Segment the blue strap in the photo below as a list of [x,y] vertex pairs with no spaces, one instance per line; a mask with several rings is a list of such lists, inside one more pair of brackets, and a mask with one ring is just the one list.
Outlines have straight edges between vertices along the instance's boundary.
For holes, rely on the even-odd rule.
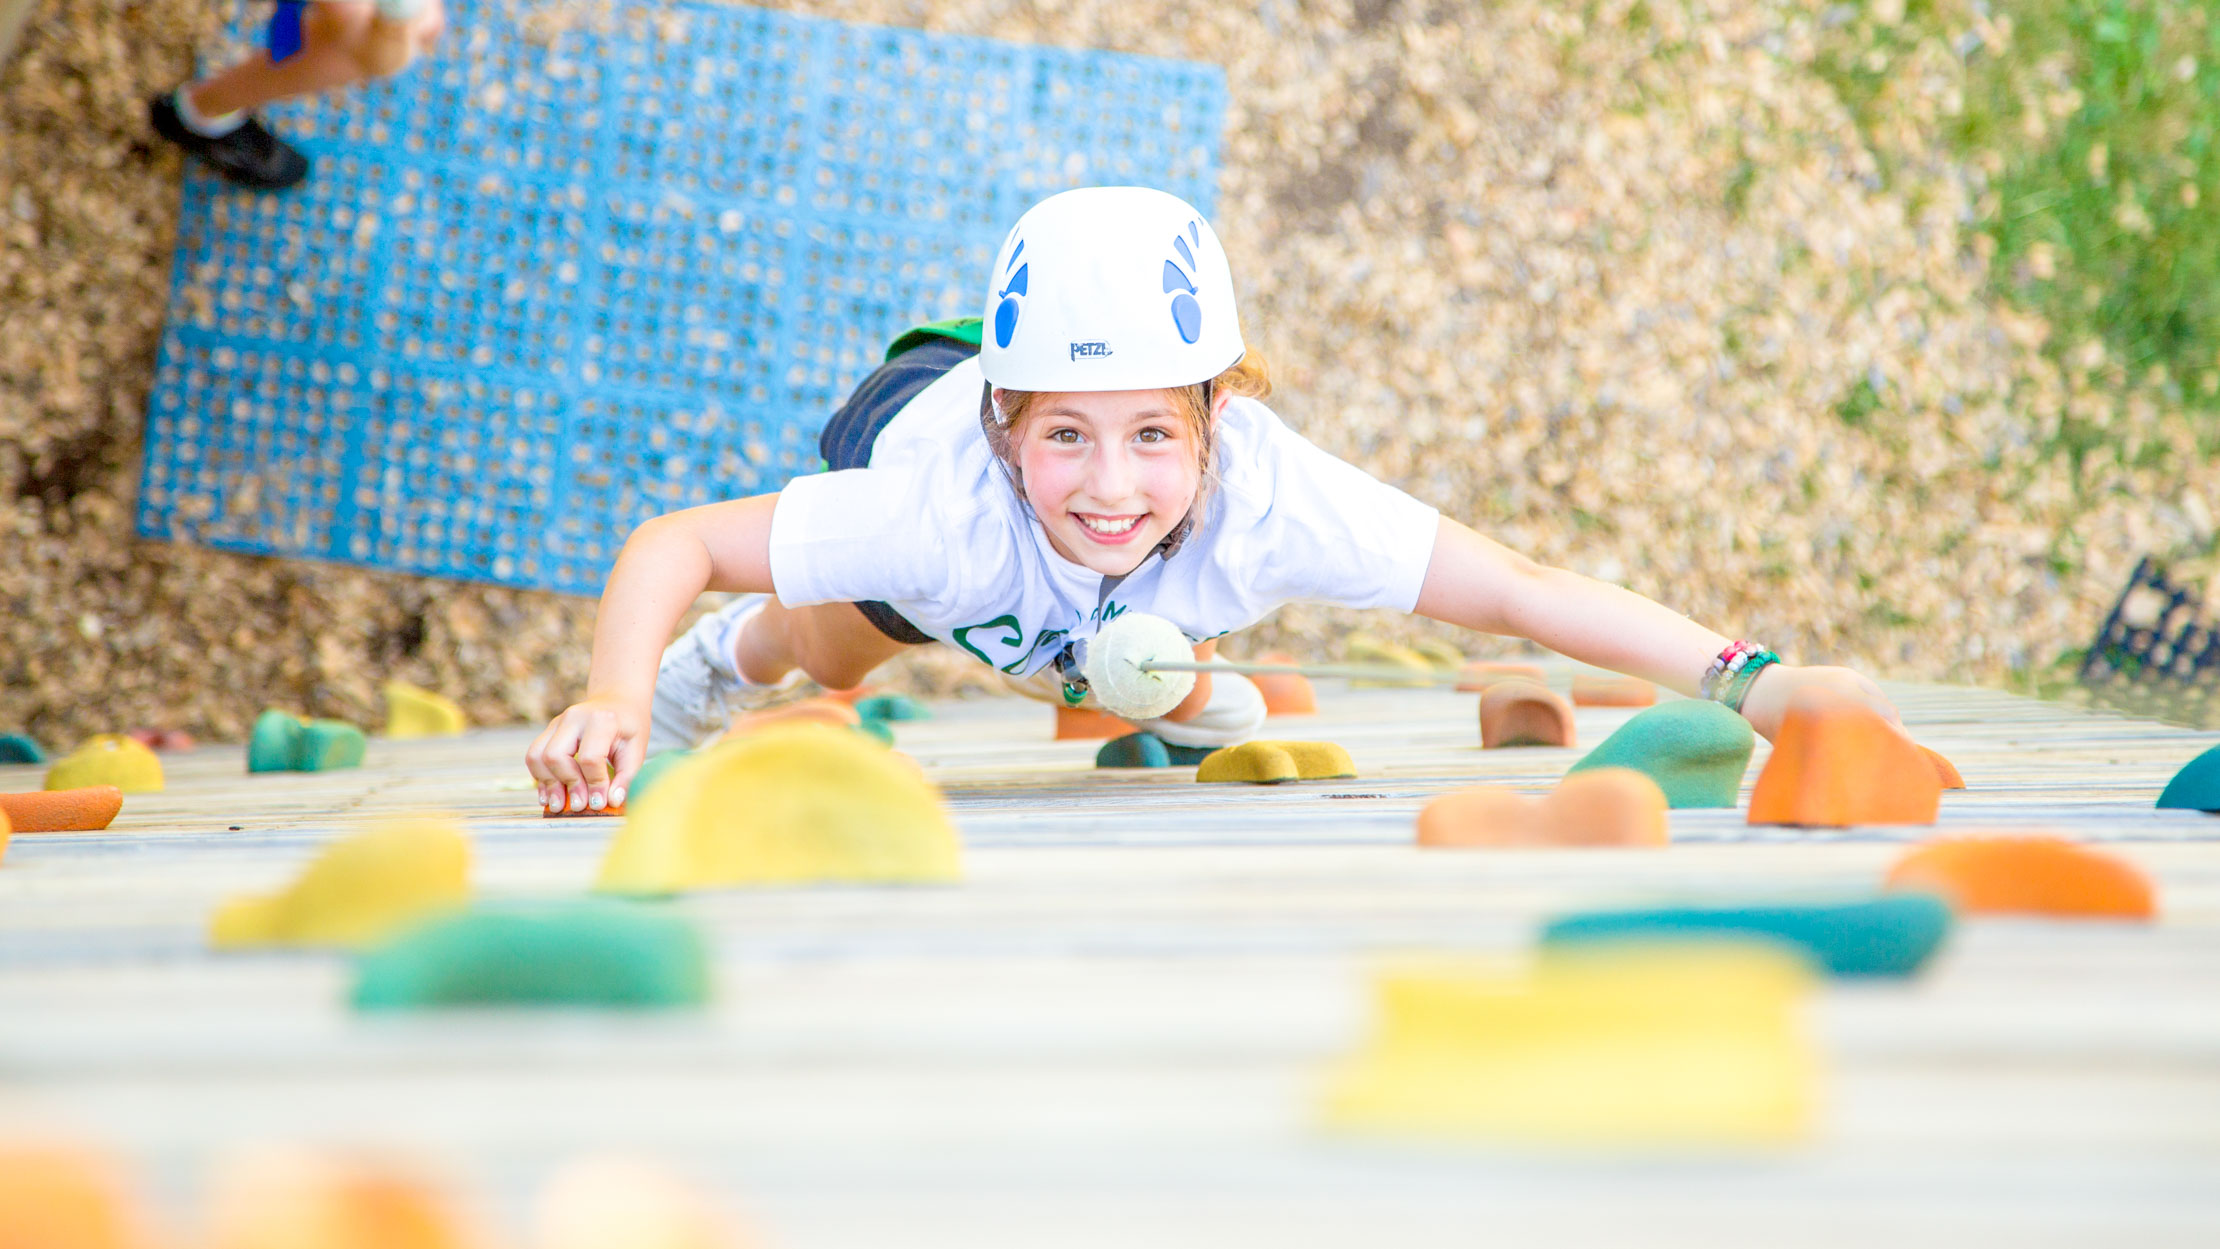
[[298,53],[303,45],[302,18],[306,0],[278,0],[267,30],[267,48],[272,63],[281,63]]

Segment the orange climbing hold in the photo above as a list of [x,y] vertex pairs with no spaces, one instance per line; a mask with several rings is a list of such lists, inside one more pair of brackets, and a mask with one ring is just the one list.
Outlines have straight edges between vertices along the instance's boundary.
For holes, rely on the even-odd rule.
[[[1262,695],[1268,716],[1310,715],[1318,712],[1315,691],[1309,678],[1299,673],[1280,673],[1276,674],[1254,674],[1250,678]],[[1271,652],[1257,658],[1256,663],[1292,665],[1299,661],[1285,652]]]
[[139,727],[129,731],[128,736],[136,742],[160,753],[192,751],[197,748],[197,740],[188,732],[176,728]]
[[543,818],[566,818],[624,816],[626,812],[625,804],[618,804],[597,809],[590,809],[576,811],[551,809],[543,804]]
[[1932,749],[1922,746],[1921,750],[1935,767],[1942,790],[1963,790],[1967,787],[1960,773],[1948,759]]
[[1629,768],[1603,767],[1567,775],[1551,793],[1536,800],[1508,788],[1484,786],[1454,791],[1435,798],[1422,809],[1417,820],[1417,841],[1420,846],[1488,848],[1613,847],[1662,847],[1670,843],[1668,802],[1661,788],[1649,776]]
[[114,785],[96,785],[87,787],[49,791],[0,794],[0,813],[16,833],[31,833],[102,830],[107,827],[121,810],[123,792]]
[[1647,707],[1656,703],[1656,687],[1648,681],[1619,675],[1582,673],[1574,677],[1571,695],[1573,703],[1580,706]]
[[211,1204],[209,1249],[469,1249],[486,1243],[433,1184],[405,1167],[375,1157],[295,1151],[270,1151],[231,1163],[218,1177]]
[[1942,783],[1929,755],[1868,706],[1823,690],[1804,690],[1792,698],[1774,742],[1773,751],[1753,788],[1747,823],[1837,827],[1865,824],[1933,824],[1937,819]]
[[2156,911],[2155,890],[2149,878],[2134,865],[2114,855],[2049,835],[1954,838],[1928,842],[1911,850],[1891,868],[1886,879],[1887,888],[1925,890],[1944,894],[1961,911],[1978,914],[2012,913],[2078,917],[2152,918]]
[[1055,740],[1092,740],[1118,737],[1137,731],[1136,726],[1121,718],[1092,708],[1059,706],[1055,710]]
[[1574,707],[1561,696],[1536,682],[1515,679],[1496,682],[1485,690],[1479,702],[1479,726],[1483,749],[1524,746],[1547,746],[1570,747],[1575,744]]
[[105,1159],[78,1149],[55,1146],[0,1146],[0,1249],[138,1249],[152,1243],[134,1211],[120,1176]]
[[1493,684],[1510,680],[1520,680],[1546,686],[1547,676],[1541,668],[1528,664],[1490,661],[1471,661],[1460,666],[1460,679],[1455,687],[1458,692],[1483,692]]
[[838,728],[857,729],[862,721],[859,713],[848,703],[828,697],[818,697],[780,706],[745,713],[734,719],[723,738],[727,740],[748,735],[770,726],[802,723],[818,723]]

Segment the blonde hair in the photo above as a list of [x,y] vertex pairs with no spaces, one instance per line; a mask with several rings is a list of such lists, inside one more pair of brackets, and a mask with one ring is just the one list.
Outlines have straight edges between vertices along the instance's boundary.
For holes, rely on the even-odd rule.
[[[1254,348],[1246,348],[1243,357],[1208,382],[1167,389],[1196,444],[1201,481],[1193,507],[1197,511],[1207,499],[1216,479],[1210,406],[1218,393],[1261,399],[1269,395],[1271,387],[1265,360]],[[1025,494],[1015,452],[1019,437],[1043,392],[1001,390],[998,404],[990,392],[981,421],[991,449],[1002,463],[1021,500]]]

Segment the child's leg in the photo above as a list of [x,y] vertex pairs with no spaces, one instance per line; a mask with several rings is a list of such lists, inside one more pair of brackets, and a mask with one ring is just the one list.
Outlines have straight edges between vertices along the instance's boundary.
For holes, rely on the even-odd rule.
[[1253,739],[1266,719],[1266,707],[1260,690],[1244,675],[1229,673],[1213,673],[1208,701],[1200,712],[1182,721],[1164,717],[1138,722],[1138,727],[1173,745],[1214,748],[1238,744]]
[[[1163,717],[1136,722],[1136,727],[1174,745],[1215,748],[1252,740],[1266,719],[1267,710],[1260,690],[1243,675],[1213,672],[1207,701],[1200,709],[1180,720]],[[1003,676],[1004,684],[1013,691],[1033,700],[1056,706],[1068,705],[1062,696],[1062,679],[1050,668],[1028,677]]]
[[753,684],[775,683],[796,668],[827,689],[849,689],[861,684],[871,671],[910,646],[888,636],[850,603],[830,603],[798,608],[786,608],[774,599],[746,623],[736,641],[736,659],[741,676]]
[[402,21],[383,17],[372,3],[322,0],[308,4],[301,17],[301,50],[279,62],[262,50],[212,76],[180,90],[194,113],[209,118],[254,110],[277,100],[342,88],[398,73],[421,51],[431,46],[445,26],[440,0],[427,0],[422,10]]
[[761,704],[792,676],[804,674],[831,689],[858,686],[871,670],[908,646],[872,625],[856,607],[842,602],[788,610],[767,594],[746,594],[702,617],[666,649],[659,664],[650,713],[649,753],[691,747],[723,728],[735,711]]

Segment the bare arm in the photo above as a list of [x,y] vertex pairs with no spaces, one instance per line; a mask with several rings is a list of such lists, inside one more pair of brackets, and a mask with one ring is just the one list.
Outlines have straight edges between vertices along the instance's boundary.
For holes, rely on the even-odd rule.
[[778,496],[771,494],[700,507],[651,519],[634,530],[612,569],[597,614],[592,662],[585,697],[556,717],[527,751],[527,767],[537,782],[542,805],[557,810],[596,810],[624,802],[624,791],[644,759],[649,713],[660,656],[678,621],[704,590],[771,592],[768,551],[770,525]]
[[[1649,680],[1686,695],[1697,695],[1704,670],[1729,643],[1728,638],[1634,592],[1561,569],[1545,567],[1444,516],[1416,607],[1417,614],[1484,632],[1527,638],[1578,661]],[[1858,699],[1895,721],[1896,712],[1872,681],[1845,668],[1795,667],[1783,664],[1766,669],[1752,685],[1741,709],[1754,726],[1770,739],[1779,727],[1789,696],[1801,689],[1821,685]]]

